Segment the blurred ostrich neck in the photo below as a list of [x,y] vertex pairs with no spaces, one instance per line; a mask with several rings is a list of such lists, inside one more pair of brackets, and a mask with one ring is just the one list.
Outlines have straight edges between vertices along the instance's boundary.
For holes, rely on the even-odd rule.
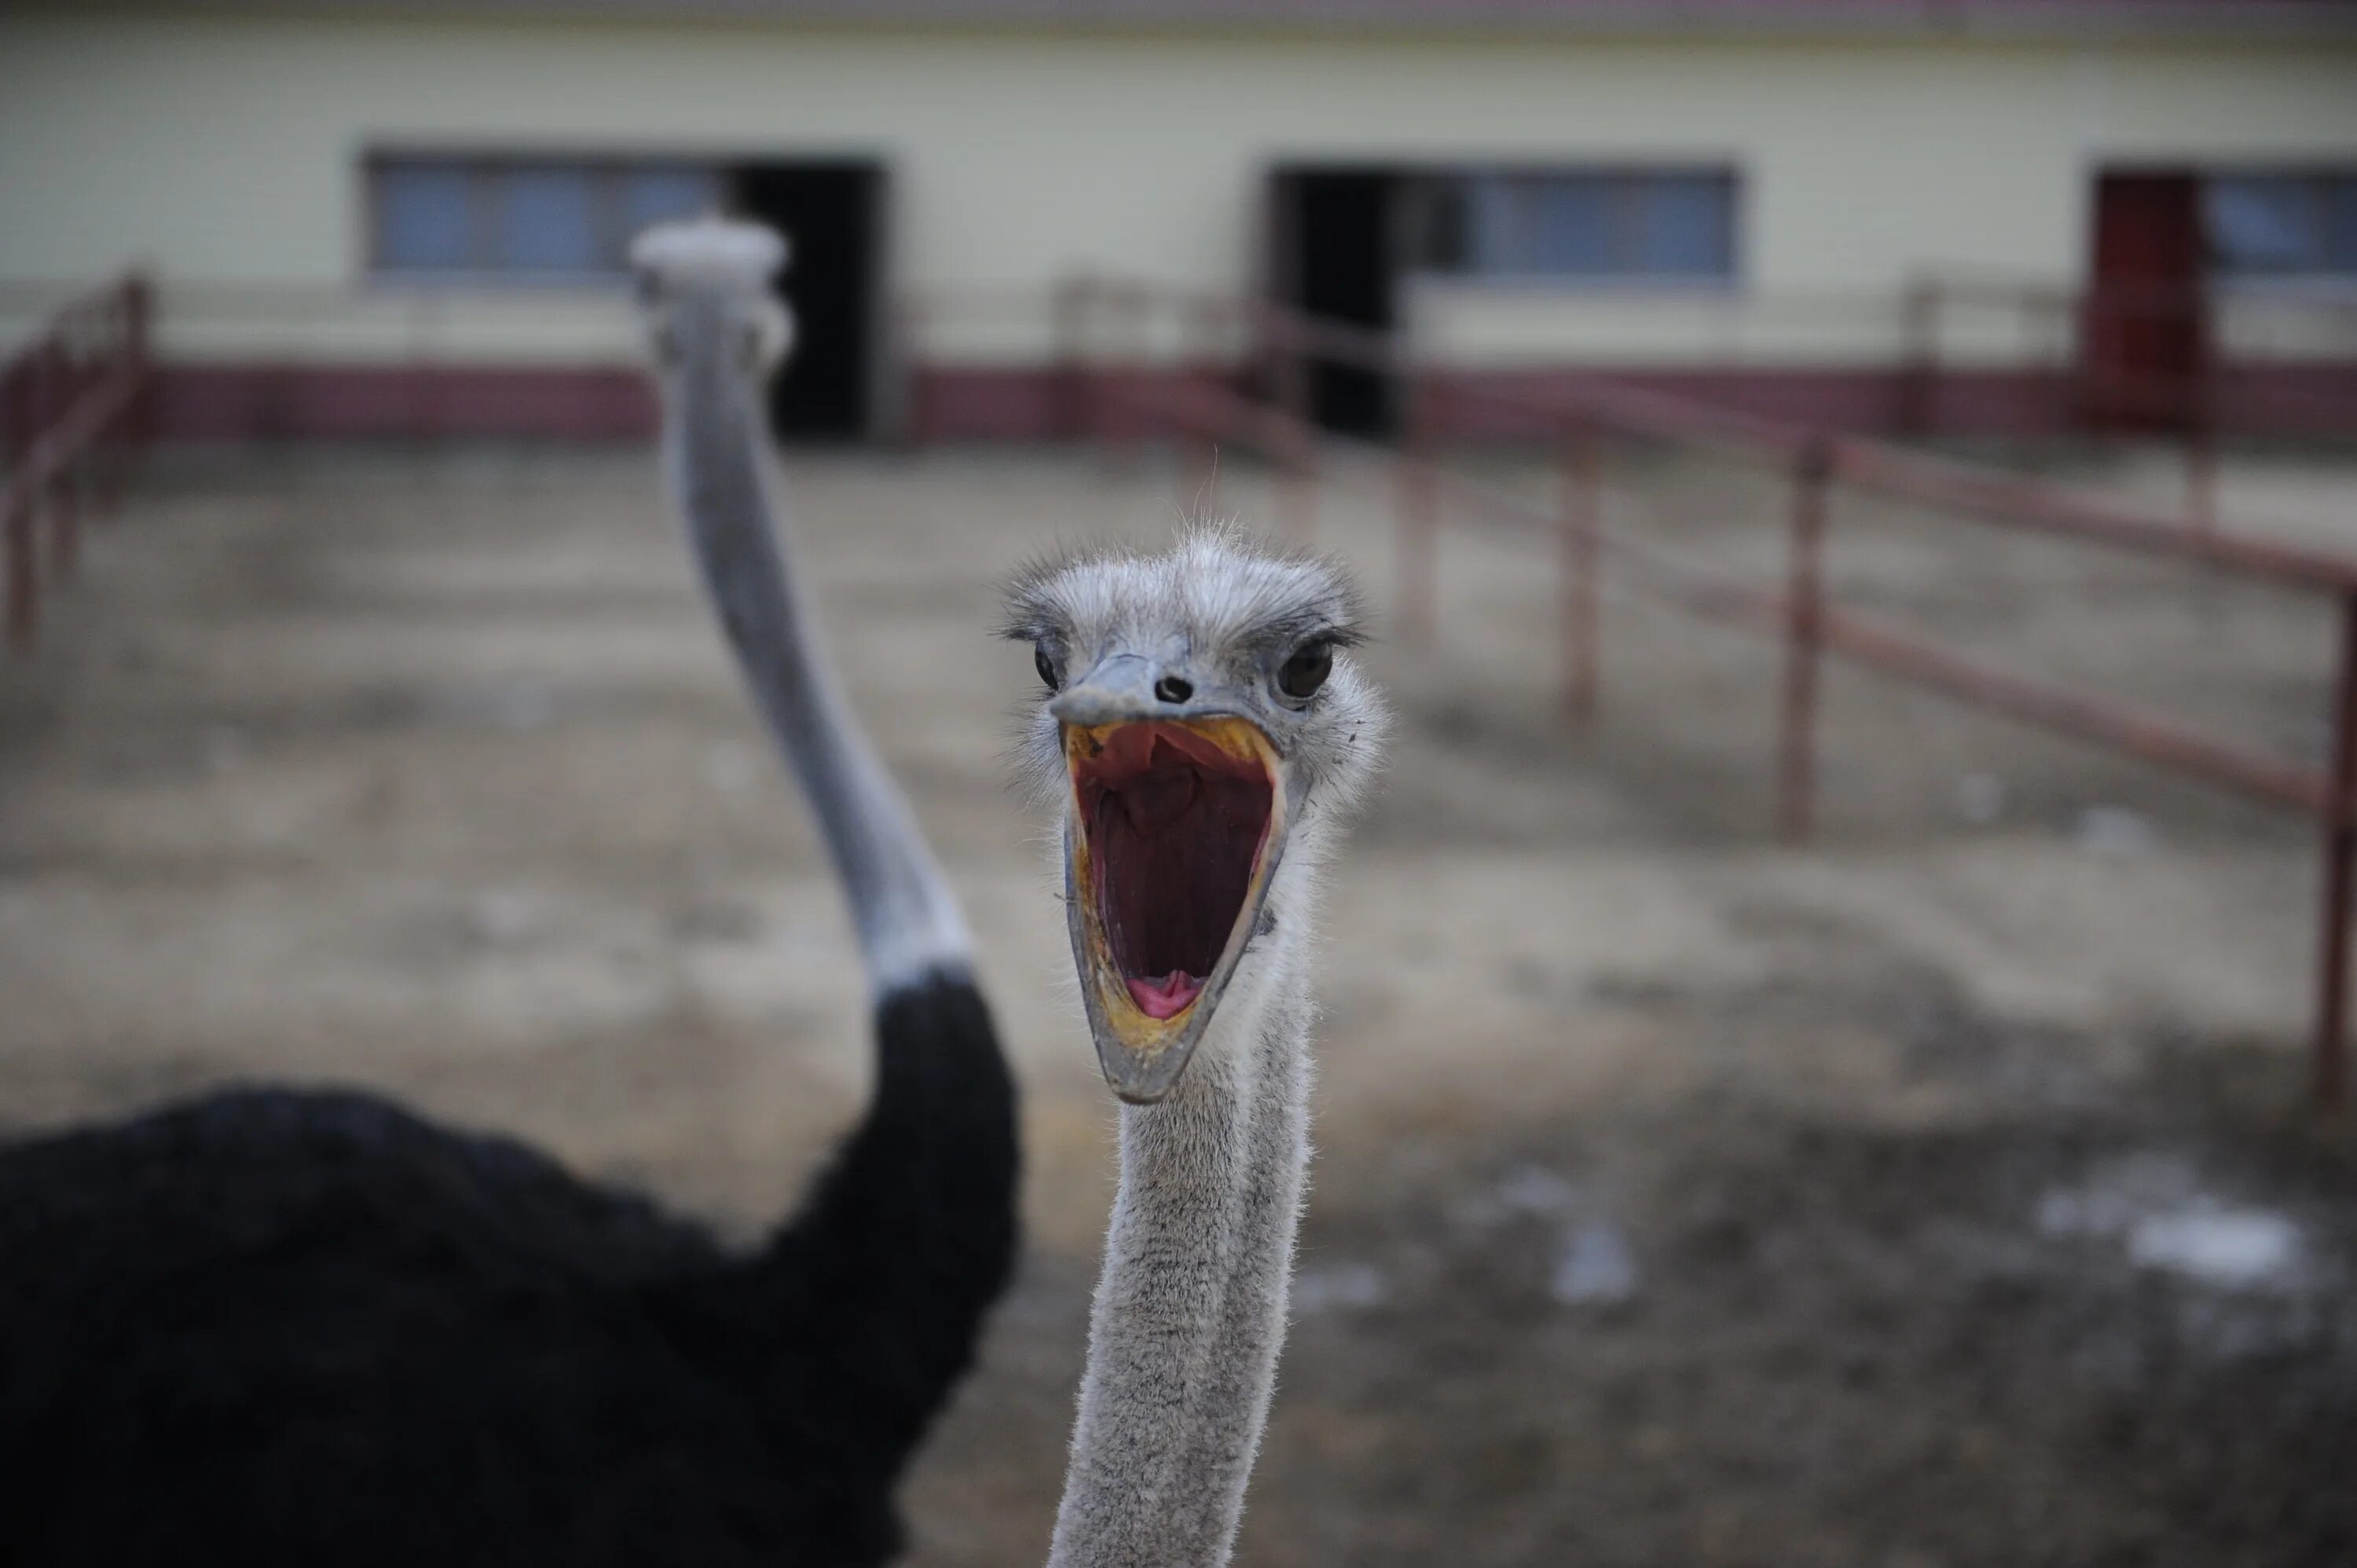
[[900,792],[858,726],[813,633],[804,595],[785,572],[782,521],[772,500],[759,379],[741,366],[741,337],[720,329],[684,332],[680,362],[668,379],[664,443],[668,476],[688,525],[705,585],[743,673],[813,810],[849,903],[872,984],[881,994],[935,971],[963,969],[971,945],[959,911]]
[[1163,1103],[1121,1109],[1120,1178],[1092,1322],[1090,1352],[1049,1568],[1214,1568],[1228,1562],[1274,1385],[1308,1159],[1308,1004],[1301,943],[1273,943],[1258,1014],[1236,1018],[1231,1041],[1210,1039]]

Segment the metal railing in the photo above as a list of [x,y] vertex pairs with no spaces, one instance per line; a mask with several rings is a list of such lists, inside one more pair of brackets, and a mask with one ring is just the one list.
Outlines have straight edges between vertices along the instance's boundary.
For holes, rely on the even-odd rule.
[[[1088,295],[1094,309],[1173,308],[1204,327],[1248,325],[1256,351],[1255,396],[1202,373],[1155,378],[1130,361],[1076,368],[1092,434],[1115,450],[1163,431],[1261,450],[1286,469],[1288,513],[1306,517],[1330,436],[1310,420],[1311,366],[1338,365],[1383,378],[1396,392],[1402,428],[1385,455],[1395,492],[1398,619],[1410,639],[1433,634],[1437,542],[1450,504],[1555,547],[1560,565],[1565,708],[1576,717],[1593,711],[1600,687],[1599,588],[1608,572],[1627,586],[1690,613],[1780,639],[1785,648],[1777,768],[1781,831],[1795,842],[1810,836],[1815,819],[1817,693],[1823,660],[1835,656],[1986,710],[2103,746],[2302,812],[2320,824],[2323,886],[2313,1041],[2313,1090],[2328,1105],[2346,1096],[2351,897],[2357,889],[2357,559],[2189,524],[2181,515],[2092,499],[2043,481],[1596,379],[1540,393],[1494,388],[1415,357],[1389,337],[1260,302],[1214,301],[1130,289]],[[2321,768],[2209,734],[2172,716],[2002,668],[1829,604],[1824,580],[1827,503],[1837,485],[1912,501],[1976,523],[2062,539],[2330,597],[2340,619],[2328,754]],[[1787,556],[1781,585],[1745,582],[1604,526],[1601,440],[1630,435],[1743,459],[1788,478]],[[1440,467],[1438,439],[1470,403],[1499,404],[1520,429],[1550,436],[1558,455],[1562,487],[1555,507],[1476,483]]]
[[[1968,274],[1920,275],[1903,289],[1904,373],[1897,428],[1910,435],[1935,435],[1945,425],[1953,382],[1968,371],[1949,346],[1956,327],[2010,322],[2013,339],[2050,345],[2046,374],[2059,424],[2092,429],[2133,429],[2175,440],[2181,450],[2187,516],[2201,527],[2213,525],[2219,512],[2217,449],[2222,437],[2289,435],[2342,443],[2357,441],[2357,397],[2348,390],[2351,368],[2357,365],[2357,297],[2342,292],[2249,285],[2192,287],[2112,283],[2083,288]],[[2173,370],[2125,368],[2134,338],[2174,340],[2185,362]]]
[[0,538],[5,538],[6,639],[19,650],[31,645],[38,632],[44,583],[71,575],[78,564],[81,519],[93,505],[120,492],[130,454],[144,437],[151,371],[152,294],[145,279],[131,275],[61,306],[0,368],[0,442],[4,442],[7,480],[0,502]]

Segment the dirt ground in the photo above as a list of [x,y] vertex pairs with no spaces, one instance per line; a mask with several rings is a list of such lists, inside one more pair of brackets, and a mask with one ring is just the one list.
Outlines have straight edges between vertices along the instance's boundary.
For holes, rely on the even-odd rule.
[[[1394,763],[1329,899],[1317,1167],[1293,1333],[1239,1552],[1252,1564],[2273,1564],[2357,1562],[2357,1133],[2302,1108],[2317,891],[2312,830],[2298,819],[1844,670],[1827,677],[1820,840],[1787,848],[1771,832],[1775,650],[1613,594],[1602,712],[1583,727],[1557,716],[1555,585],[1545,553],[1466,532],[1448,542],[1438,640],[1385,638],[1371,656],[1400,710]],[[782,1209],[865,1093],[861,986],[826,866],[728,671],[641,453],[450,452],[174,457],[98,535],[37,657],[0,663],[0,1119],[23,1128],[121,1112],[224,1079],[362,1082],[460,1122],[508,1130],[744,1235]],[[1185,498],[1163,468],[1112,477],[1069,455],[791,456],[804,562],[859,703],[967,899],[1026,1095],[1028,1256],[984,1358],[906,1493],[920,1565],[1034,1563],[1046,1546],[1111,1176],[1111,1110],[1077,1018],[1037,828],[1001,780],[1009,713],[1030,682],[1028,653],[987,640],[996,576],[1054,542],[1164,534]],[[2323,604],[1930,520],[1847,495],[1836,506],[1832,580],[1845,605],[2313,760],[2320,756],[2332,627]],[[1615,522],[1749,575],[1781,570],[1776,491],[1739,473],[1632,451],[1613,457]],[[2294,456],[2238,461],[2226,510],[2357,550],[2357,468]],[[1371,472],[1346,469],[1315,526],[1390,603],[1390,504]],[[2157,457],[2066,467],[2072,482],[2167,495]],[[1271,520],[1269,487],[1235,468],[1215,504]]]

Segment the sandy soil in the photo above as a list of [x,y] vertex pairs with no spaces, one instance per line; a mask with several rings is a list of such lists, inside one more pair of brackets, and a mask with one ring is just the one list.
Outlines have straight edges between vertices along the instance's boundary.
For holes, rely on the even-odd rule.
[[[1773,650],[1614,595],[1603,712],[1582,728],[1556,717],[1555,589],[1544,552],[1466,532],[1445,552],[1442,637],[1372,653],[1400,709],[1395,763],[1331,898],[1317,1174],[1295,1330],[1240,1550],[1246,1563],[2319,1563],[2357,1558],[2357,1136],[2301,1109],[2316,887],[2311,830],[2297,819],[1842,670],[1828,678],[1819,843],[1792,849],[1772,837]],[[175,458],[102,533],[37,658],[0,664],[0,1119],[45,1126],[252,1076],[370,1083],[457,1122],[506,1129],[742,1233],[781,1208],[865,1092],[860,985],[824,862],[732,682],[640,455],[447,453]],[[1167,472],[1109,477],[1077,457],[791,458],[807,562],[856,695],[969,901],[1027,1095],[1028,1258],[974,1379],[908,1490],[920,1564],[1036,1562],[1047,1541],[1108,1182],[1110,1109],[1071,1008],[1044,862],[999,757],[1029,657],[986,640],[995,577],[1048,543],[1166,532],[1181,503]],[[2324,605],[1952,525],[1844,497],[1832,578],[1846,605],[2312,759],[2319,756],[2331,628]],[[1731,569],[1781,570],[1775,490],[1744,475],[1638,452],[1615,455],[1615,521]],[[2278,458],[2233,469],[2228,508],[2353,548],[2357,471]],[[1390,510],[1373,474],[1346,470],[1316,524],[1388,604]],[[2078,483],[2167,494],[2165,459],[2073,468]],[[1232,468],[1220,504],[1273,518],[1261,478]]]

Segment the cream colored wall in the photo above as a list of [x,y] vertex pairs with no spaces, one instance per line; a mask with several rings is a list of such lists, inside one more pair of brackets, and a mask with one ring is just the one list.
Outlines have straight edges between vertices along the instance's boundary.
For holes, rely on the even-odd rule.
[[[179,349],[220,356],[607,358],[629,350],[625,315],[609,297],[532,294],[438,297],[424,307],[363,279],[358,163],[364,149],[391,145],[770,156],[874,153],[892,166],[895,284],[904,289],[1028,288],[1081,265],[1233,291],[1252,277],[1262,171],[1275,157],[1725,161],[1742,171],[1741,287],[1736,298],[1419,287],[1415,313],[1443,349],[1498,361],[1591,351],[1632,360],[1724,359],[1727,343],[1776,360],[1870,360],[1896,351],[1890,295],[1911,271],[1933,264],[2069,281],[2083,263],[2089,173],[2100,162],[2322,156],[2357,162],[2357,50],[2347,47],[1576,41],[1008,34],[269,20],[87,19],[62,14],[0,19],[0,280],[91,277],[144,256],[174,285],[164,316]],[[927,348],[956,360],[1038,359],[1050,341],[1044,312],[945,312],[928,328]],[[224,288],[281,280],[310,285],[300,306]],[[1993,328],[1986,355],[2018,352]]]
[[[1496,366],[1543,365],[1570,360],[1617,365],[1803,364],[1830,367],[1887,365],[1910,352],[1910,327],[1903,303],[1908,270],[1890,278],[1836,291],[1767,294],[1740,289],[1495,287],[1430,279],[1418,280],[1409,289],[1407,316],[1418,340],[1454,360]],[[1938,355],[1953,366],[2061,362],[2072,350],[2072,334],[2050,314],[2029,317],[2018,310],[1943,308],[1935,330]]]

